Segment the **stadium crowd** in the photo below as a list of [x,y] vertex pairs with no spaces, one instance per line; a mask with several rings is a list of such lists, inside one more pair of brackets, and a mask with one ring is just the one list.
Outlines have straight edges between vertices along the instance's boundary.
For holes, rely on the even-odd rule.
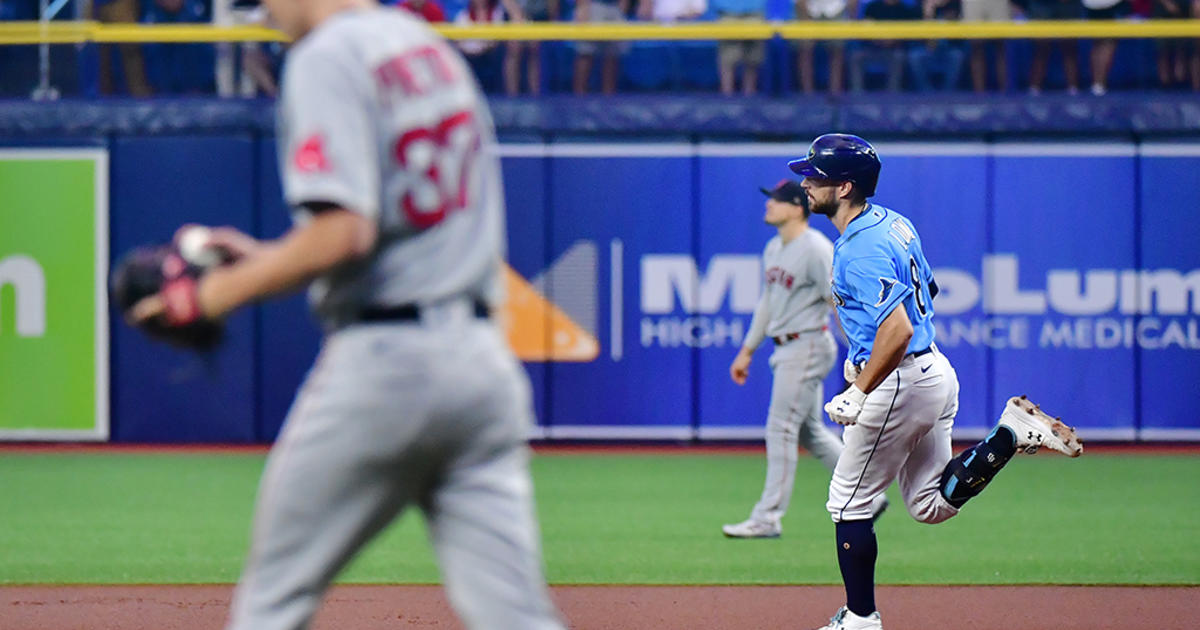
[[[513,96],[551,92],[598,93],[670,91],[718,91],[723,94],[850,93],[867,91],[912,92],[971,90],[977,93],[1025,91],[1033,96],[1049,91],[1102,96],[1111,89],[1200,90],[1200,41],[1168,39],[1141,40],[931,41],[774,41],[671,42],[504,42],[471,40],[458,42],[487,92]],[[594,22],[652,21],[657,22],[760,20],[932,20],[951,21],[1177,19],[1200,15],[1199,0],[385,0],[429,21],[468,24],[535,21]],[[214,92],[214,46],[205,44],[124,44],[95,47],[95,92],[102,94],[198,94]],[[215,2],[232,2],[232,13],[254,20],[256,0],[94,0],[77,8],[76,14],[103,22],[202,23],[213,21]],[[277,44],[241,46],[240,54],[247,93],[274,94],[281,49]],[[37,19],[38,0],[0,0],[0,20]],[[29,61],[0,47],[0,69]],[[0,72],[0,86],[6,94],[21,89],[7,84],[21,73]]]

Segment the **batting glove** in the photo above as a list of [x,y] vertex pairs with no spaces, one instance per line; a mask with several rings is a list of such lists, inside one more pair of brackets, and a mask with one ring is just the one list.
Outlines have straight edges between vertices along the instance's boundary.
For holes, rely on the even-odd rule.
[[863,405],[868,395],[853,384],[848,388],[824,405],[824,409],[831,419],[838,424],[849,426],[855,424],[862,410]]
[[857,378],[859,374],[858,366],[849,359],[845,359],[843,367],[843,377],[846,382],[853,383]]

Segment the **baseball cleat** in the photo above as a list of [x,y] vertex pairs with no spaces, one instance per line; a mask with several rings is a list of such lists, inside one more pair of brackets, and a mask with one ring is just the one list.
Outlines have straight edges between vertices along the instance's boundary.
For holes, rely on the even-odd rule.
[[753,519],[749,519],[740,523],[723,525],[722,530],[725,536],[731,538],[778,538],[781,534],[781,524],[766,522]]
[[1016,435],[1016,448],[1028,454],[1035,453],[1042,445],[1071,457],[1077,457],[1083,453],[1082,441],[1077,437],[1075,429],[1063,423],[1060,418],[1054,418],[1043,412],[1039,407],[1023,395],[1010,398],[1001,416],[999,424],[1006,426]]
[[878,611],[872,613],[866,617],[861,617],[850,611],[847,607],[843,606],[837,612],[830,620],[830,623],[816,630],[882,630],[882,624],[880,615]]

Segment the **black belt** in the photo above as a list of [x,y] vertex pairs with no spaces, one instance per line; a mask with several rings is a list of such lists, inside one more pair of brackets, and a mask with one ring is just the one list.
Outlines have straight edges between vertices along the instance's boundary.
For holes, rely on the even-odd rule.
[[781,336],[771,337],[775,345],[779,346],[795,340],[806,334],[828,330],[828,326],[822,326],[822,327],[799,332],[787,333]]
[[[404,304],[395,306],[372,306],[364,308],[360,313],[358,321],[365,322],[406,322],[419,321],[421,317],[421,307],[414,304]],[[478,300],[473,300],[473,316],[484,320],[490,316],[490,310],[487,304]]]
[[[935,347],[931,344],[930,346],[925,349],[909,353],[904,358],[914,358],[928,354],[932,353]],[[865,366],[867,362],[863,361],[856,365],[860,372]]]

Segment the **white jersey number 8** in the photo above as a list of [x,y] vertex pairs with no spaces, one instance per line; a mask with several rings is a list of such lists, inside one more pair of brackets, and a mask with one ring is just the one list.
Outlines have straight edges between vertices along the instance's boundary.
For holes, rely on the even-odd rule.
[[397,162],[412,175],[413,181],[400,202],[401,210],[410,223],[419,229],[426,229],[444,220],[450,214],[468,206],[470,180],[481,145],[480,135],[471,111],[462,111],[447,117],[433,128],[421,128],[408,131],[396,142],[394,154]]

